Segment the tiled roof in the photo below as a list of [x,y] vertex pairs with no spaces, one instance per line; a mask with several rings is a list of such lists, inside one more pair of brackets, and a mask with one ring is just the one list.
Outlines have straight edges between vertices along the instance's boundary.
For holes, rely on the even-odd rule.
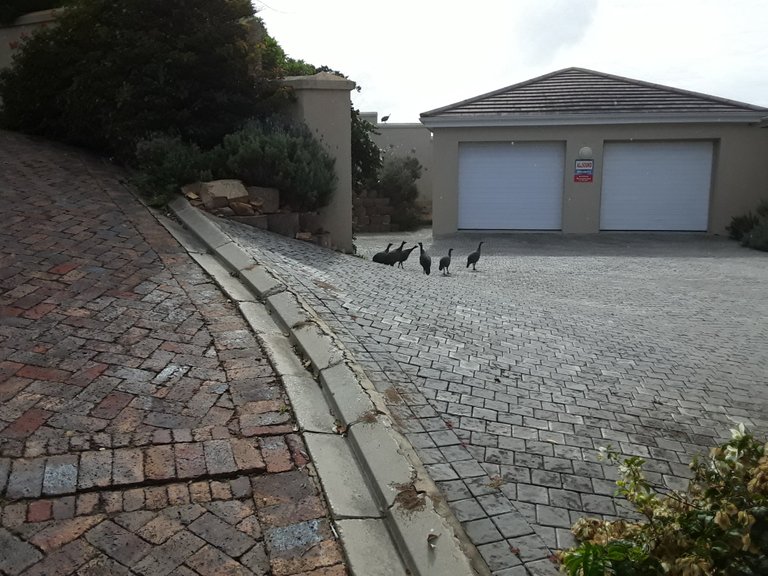
[[612,117],[629,116],[668,117],[716,116],[723,117],[764,116],[768,109],[744,103],[580,68],[567,68],[460,102],[422,113],[420,118],[427,123],[431,119],[456,120],[514,118],[523,119],[568,117],[568,118],[608,116]]

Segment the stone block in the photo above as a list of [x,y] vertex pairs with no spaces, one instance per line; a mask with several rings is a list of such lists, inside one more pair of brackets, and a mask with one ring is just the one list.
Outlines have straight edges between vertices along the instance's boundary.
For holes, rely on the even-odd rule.
[[308,212],[304,213],[300,213],[299,217],[300,227],[301,231],[317,234],[323,230],[322,220],[319,214],[315,212]]
[[377,518],[340,519],[337,523],[348,559],[350,567],[354,574],[366,574],[370,576],[400,576],[407,573],[404,567],[384,521]]
[[288,212],[284,213],[268,214],[268,230],[277,234],[293,238],[300,229],[299,222],[299,214],[294,212]]
[[264,213],[276,213],[279,209],[279,202],[280,198],[279,191],[275,188],[248,186],[247,191],[250,200],[261,200],[261,211]]
[[229,201],[234,201],[249,202],[249,195],[247,190],[241,181],[233,179],[223,179],[207,182],[203,182],[200,188],[201,198],[205,203],[205,195],[216,198],[221,197],[225,198]]
[[232,216],[231,220],[235,221],[254,227],[266,230],[268,229],[268,215],[252,215],[250,216]]
[[229,203],[229,206],[233,211],[235,215],[240,216],[251,216],[255,215],[255,210],[249,203],[231,200]]
[[181,192],[187,199],[192,200],[199,200],[202,184],[201,182],[193,182],[185,185],[181,187]]
[[235,211],[228,205],[220,208],[211,209],[210,211],[214,214],[221,217],[231,217],[235,215]]
[[201,191],[201,199],[203,203],[204,208],[208,210],[220,209],[228,206],[228,199],[221,197],[214,197],[209,194]]
[[336,518],[381,518],[382,514],[370,492],[362,472],[358,466],[350,466],[345,464],[356,461],[348,441],[343,436],[324,433],[320,434],[306,432],[305,439],[314,464],[323,482],[332,515]]
[[265,297],[269,294],[275,292],[280,289],[284,288],[281,282],[273,277],[266,269],[260,266],[255,266],[250,269],[242,270],[240,274],[243,282],[261,298]]

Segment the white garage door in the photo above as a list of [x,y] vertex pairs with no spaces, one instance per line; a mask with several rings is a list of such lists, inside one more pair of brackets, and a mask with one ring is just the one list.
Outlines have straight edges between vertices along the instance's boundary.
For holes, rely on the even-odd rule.
[[604,149],[603,187],[601,201],[601,230],[707,231],[708,226],[708,214],[711,180],[713,146],[711,142],[633,142],[629,143],[606,143]]
[[561,230],[564,159],[564,145],[560,143],[495,143],[461,143],[459,147],[458,184],[458,228],[467,230],[480,229],[496,229]]

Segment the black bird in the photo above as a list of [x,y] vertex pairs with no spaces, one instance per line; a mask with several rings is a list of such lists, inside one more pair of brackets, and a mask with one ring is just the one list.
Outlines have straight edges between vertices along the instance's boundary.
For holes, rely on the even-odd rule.
[[404,268],[403,263],[407,260],[410,255],[412,251],[419,247],[415,245],[408,249],[402,250],[399,256],[397,264],[399,268]]
[[402,253],[402,249],[406,242],[402,241],[401,245],[396,249],[390,252],[386,255],[384,263],[389,264],[387,265],[394,266],[398,262],[400,257]]
[[388,257],[390,248],[394,243],[389,243],[387,247],[384,251],[376,253],[372,258],[373,263],[374,262],[386,264],[387,263],[386,258]]
[[421,242],[418,243],[420,250],[420,256],[419,260],[425,274],[428,275],[430,274],[431,266],[431,258],[423,248],[423,246]]
[[467,258],[467,264],[466,266],[468,269],[471,264],[474,272],[476,270],[475,265],[479,260],[481,253],[481,246],[485,242],[481,241],[478,246],[477,250],[471,253]]
[[451,261],[452,248],[448,250],[448,255],[441,258],[439,262],[439,271],[443,271],[443,275],[450,275],[449,268]]
[[381,118],[381,122],[383,123],[388,121],[390,117],[390,115],[386,115]]

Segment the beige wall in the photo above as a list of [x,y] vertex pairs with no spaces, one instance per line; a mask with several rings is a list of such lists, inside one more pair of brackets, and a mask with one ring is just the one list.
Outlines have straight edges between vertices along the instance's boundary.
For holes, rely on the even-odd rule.
[[6,27],[0,27],[0,70],[11,66],[14,49],[10,46],[21,41],[24,35],[29,35],[42,26],[50,25],[55,19],[55,10],[45,10],[24,15],[18,19],[13,25]]
[[[603,149],[605,141],[682,140],[707,140],[715,142],[714,160],[708,231],[715,234],[723,234],[732,217],[754,209],[761,198],[768,198],[768,130],[755,125],[719,124],[650,124],[646,125],[609,125],[475,128],[435,128],[433,142],[434,165],[433,176],[433,234],[442,235],[457,232],[458,214],[458,150],[460,142],[495,141],[558,141],[566,144],[562,231],[568,233],[599,233]],[[594,162],[594,179],[592,183],[573,183],[574,164],[580,149],[585,146],[592,149]]]
[[295,118],[304,121],[313,133],[318,137],[335,160],[335,166],[338,179],[337,188],[329,205],[320,211],[322,226],[331,233],[332,248],[346,252],[353,252],[352,233],[352,201],[350,92],[355,86],[354,82],[332,74],[323,72],[312,76],[289,77],[283,81],[292,87],[297,97],[292,112]]

